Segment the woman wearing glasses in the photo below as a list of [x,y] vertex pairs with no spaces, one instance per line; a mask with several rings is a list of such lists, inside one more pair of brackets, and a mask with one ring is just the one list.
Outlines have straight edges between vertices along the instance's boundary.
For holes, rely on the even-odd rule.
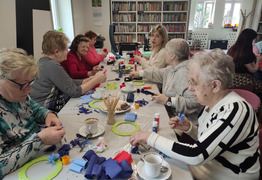
[[234,92],[229,93],[228,88],[231,86],[234,75],[234,63],[231,57],[227,55],[220,49],[216,49],[209,52],[200,53],[196,54],[190,64],[189,77],[189,88],[193,93],[199,103],[205,106],[200,113],[198,120],[198,126],[194,125],[186,118],[181,122],[179,117],[171,118],[169,124],[172,129],[180,129],[193,138],[195,141],[192,145],[165,138],[156,133],[144,132],[137,132],[130,137],[130,143],[136,146],[140,144],[146,143],[171,157],[184,162],[190,165],[190,169],[195,179],[208,180],[232,179],[245,180],[253,180],[258,179],[260,167],[259,160],[259,148],[258,123],[256,115],[251,105],[244,99]]
[[151,54],[149,58],[149,59],[140,55],[134,55],[134,60],[139,63],[141,64],[144,69],[149,68],[163,68],[166,66],[165,55],[165,46],[168,41],[168,36],[167,31],[163,25],[157,25],[153,28],[152,28],[149,34],[150,40],[151,50]]
[[69,39],[62,33],[53,31],[49,31],[43,36],[42,49],[44,56],[38,61],[39,67],[39,71],[40,75],[36,82],[33,85],[33,92],[29,94],[36,102],[45,107],[56,112],[60,111],[67,101],[72,97],[74,98],[79,97],[87,92],[93,88],[97,83],[101,83],[105,82],[106,78],[106,74],[98,75],[91,79],[72,79],[67,73],[60,63],[66,60],[66,58],[68,51],[68,47]]
[[[20,49],[2,49],[0,52],[0,117],[1,124],[0,129],[0,178],[1,180],[5,175],[14,171],[19,168],[34,156],[45,145],[52,145],[58,143],[63,138],[65,131],[60,120],[57,117],[57,116],[47,109],[42,107],[30,98],[29,94],[32,90],[31,86],[32,84],[38,76],[38,68],[36,62],[32,56],[28,56],[24,50]],[[41,125],[49,127],[39,131],[38,125]]]
[[193,95],[193,93],[188,90],[188,65],[190,61],[188,60],[189,54],[189,46],[187,42],[183,39],[172,39],[166,44],[166,48],[165,59],[168,66],[160,69],[152,68],[130,73],[130,77],[143,77],[153,82],[157,83],[162,84],[162,94],[156,93],[152,96],[154,100],[158,103],[165,105],[168,113],[171,118],[179,113],[183,113],[195,124],[197,123],[197,119],[199,112],[203,107],[198,103]]

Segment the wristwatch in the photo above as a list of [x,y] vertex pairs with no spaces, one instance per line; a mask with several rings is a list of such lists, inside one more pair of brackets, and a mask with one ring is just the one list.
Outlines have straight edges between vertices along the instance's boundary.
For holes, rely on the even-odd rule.
[[166,105],[170,107],[172,104],[171,97],[169,97],[166,103]]

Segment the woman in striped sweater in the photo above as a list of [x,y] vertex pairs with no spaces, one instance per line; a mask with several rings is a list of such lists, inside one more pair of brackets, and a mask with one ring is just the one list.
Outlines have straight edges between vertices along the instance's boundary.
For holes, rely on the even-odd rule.
[[258,179],[260,167],[259,160],[259,149],[258,124],[256,116],[252,106],[245,101],[242,97],[233,92],[228,93],[228,89],[232,82],[235,67],[231,57],[227,56],[222,50],[216,49],[212,51],[196,54],[190,66],[189,77],[189,87],[200,104],[205,105],[199,116],[198,120],[199,126],[194,126],[186,117],[181,124],[178,117],[172,117],[169,123],[171,128],[183,130],[187,134],[192,137],[196,142],[192,145],[168,139],[157,134],[148,132],[137,132],[130,137],[130,142],[133,146],[145,143],[156,148],[171,157],[185,162],[190,165],[190,169],[195,179],[207,180],[228,179],[249,180]]

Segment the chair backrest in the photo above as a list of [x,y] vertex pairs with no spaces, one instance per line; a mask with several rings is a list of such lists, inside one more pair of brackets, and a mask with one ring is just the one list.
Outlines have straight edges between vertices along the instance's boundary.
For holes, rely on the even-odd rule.
[[252,106],[254,110],[258,110],[258,109],[260,105],[260,99],[257,95],[252,92],[246,90],[240,89],[229,89],[229,91],[233,91],[235,92],[242,97]]
[[118,52],[115,42],[114,37],[114,24],[110,24],[109,27],[109,36],[111,47],[111,51],[114,55],[115,54]]

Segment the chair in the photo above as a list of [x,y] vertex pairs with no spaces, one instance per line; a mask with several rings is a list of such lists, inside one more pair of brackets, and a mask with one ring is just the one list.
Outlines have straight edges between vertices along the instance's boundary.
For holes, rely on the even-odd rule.
[[116,46],[116,44],[114,38],[114,24],[110,24],[109,27],[109,36],[111,47],[111,51],[113,54],[117,54],[118,50]]
[[260,106],[260,98],[255,94],[247,90],[239,89],[229,89],[229,92],[233,91],[235,92],[246,100],[253,108],[256,112],[257,112]]

